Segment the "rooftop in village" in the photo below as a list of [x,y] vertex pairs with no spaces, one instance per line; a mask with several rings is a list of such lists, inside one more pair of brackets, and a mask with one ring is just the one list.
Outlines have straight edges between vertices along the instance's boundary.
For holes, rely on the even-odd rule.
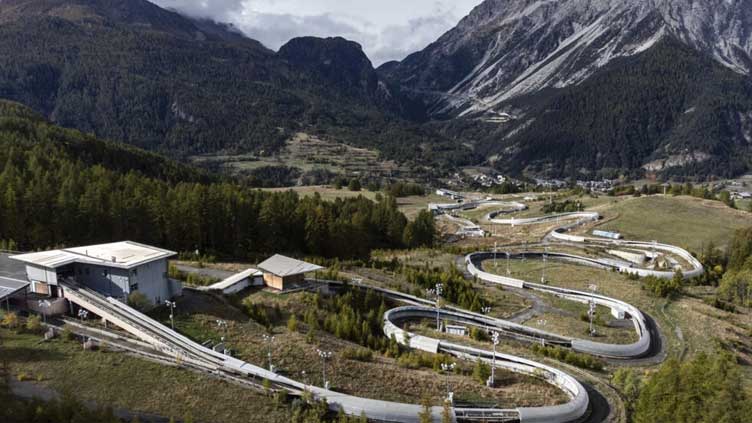
[[130,241],[121,242],[46,251],[11,256],[10,258],[29,264],[52,269],[61,267],[73,263],[81,263],[129,269],[154,261],[169,258],[178,254],[174,252]]

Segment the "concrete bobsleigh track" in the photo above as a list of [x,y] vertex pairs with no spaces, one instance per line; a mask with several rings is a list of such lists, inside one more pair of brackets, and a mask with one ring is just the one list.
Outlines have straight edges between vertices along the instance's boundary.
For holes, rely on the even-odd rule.
[[[275,388],[298,394],[308,390],[318,399],[325,399],[331,408],[355,416],[365,415],[374,421],[417,423],[422,409],[420,405],[368,399],[340,393],[295,381],[265,369],[213,351],[170,329],[113,298],[106,298],[71,281],[62,283],[65,298],[111,322],[149,344],[156,350],[194,367],[222,376],[255,380],[269,380]],[[374,290],[408,305],[387,311],[384,317],[384,333],[413,348],[434,353],[440,352],[471,360],[495,361],[497,367],[541,378],[568,394],[569,401],[561,405],[545,407],[498,409],[452,407],[453,420],[534,423],[563,423],[579,420],[588,413],[589,398],[586,390],[575,378],[553,367],[518,357],[469,347],[407,332],[398,326],[402,322],[436,317],[436,310],[430,301],[399,292],[363,285],[352,285]],[[560,345],[581,352],[609,358],[629,358],[640,357],[649,351],[651,341],[645,317],[638,309],[624,302],[596,294],[538,284],[491,274],[482,270],[481,262],[492,257],[494,253],[482,252],[468,255],[465,260],[469,273],[486,282],[547,292],[569,300],[587,303],[593,301],[631,319],[639,336],[638,342],[627,345],[604,344],[564,337],[514,323],[450,307],[440,310],[440,317],[446,320],[490,329],[518,339]],[[606,243],[602,240],[571,236],[565,232],[575,225],[600,218],[594,213],[577,213],[520,220],[514,218],[514,224],[532,224],[556,219],[577,220],[574,224],[555,230],[550,236],[563,241],[585,243]],[[693,268],[684,274],[688,277],[702,273],[702,266],[687,252],[677,247],[653,243],[621,242],[631,248],[656,248],[683,257]],[[614,267],[612,262],[558,253],[558,258],[598,267]],[[631,268],[618,270],[665,277],[674,273]],[[433,421],[441,421],[443,407],[432,407]],[[493,204],[507,207],[510,203]]]

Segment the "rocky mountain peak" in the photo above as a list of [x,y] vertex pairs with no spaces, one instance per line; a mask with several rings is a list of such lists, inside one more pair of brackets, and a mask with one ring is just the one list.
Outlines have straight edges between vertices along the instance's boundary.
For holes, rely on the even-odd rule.
[[380,70],[391,79],[409,89],[431,94],[436,102],[433,113],[437,115],[466,115],[486,111],[514,98],[549,88],[559,88],[582,82],[615,59],[635,55],[648,49],[664,37],[671,36],[694,48],[712,56],[719,62],[737,72],[749,73],[752,68],[752,0],[487,0],[476,8],[454,28],[424,50],[410,56],[398,65],[393,64]]

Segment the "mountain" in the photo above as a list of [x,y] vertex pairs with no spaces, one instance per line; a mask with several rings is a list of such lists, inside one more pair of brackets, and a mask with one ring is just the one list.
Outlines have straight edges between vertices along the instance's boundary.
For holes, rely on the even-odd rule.
[[468,148],[420,127],[421,105],[402,95],[377,74],[359,46],[344,40],[309,38],[292,41],[278,54],[239,33],[230,26],[188,18],[143,0],[4,0],[0,2],[0,97],[26,104],[52,122],[177,157],[207,153],[272,153],[297,132],[309,132],[338,141],[380,150],[388,158],[437,164],[470,154]]
[[[649,172],[712,175],[728,175],[750,168],[752,131],[750,127],[750,70],[752,66],[752,0],[559,0],[487,0],[433,44],[400,62],[384,64],[378,72],[425,104],[434,119],[445,120],[448,134],[472,140],[480,153],[503,169],[572,176],[604,169],[610,171],[642,169]],[[664,54],[676,61],[663,60]]]

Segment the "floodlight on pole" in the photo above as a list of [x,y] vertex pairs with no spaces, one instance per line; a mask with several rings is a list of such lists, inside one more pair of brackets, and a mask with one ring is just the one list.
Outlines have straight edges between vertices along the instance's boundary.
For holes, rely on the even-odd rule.
[[[595,301],[592,298],[589,302],[588,314],[589,318],[589,332],[591,336],[595,336],[596,332],[594,325],[594,319],[596,314],[597,308]],[[593,284],[589,284],[589,288],[593,293],[597,292],[597,285]]]
[[174,311],[176,304],[175,302],[167,300],[165,300],[165,305],[170,308],[170,314],[169,316],[172,330],[176,329],[175,328],[174,321]]
[[78,313],[77,314],[79,318],[80,318],[82,322],[86,319],[88,315],[88,311],[84,309],[79,309]]
[[494,271],[498,270],[497,269],[497,243],[495,240],[494,245]]
[[326,377],[326,363],[328,359],[332,358],[333,354],[331,351],[324,351],[317,348],[317,352],[322,361],[322,376],[323,384],[325,389],[329,389],[329,382]]
[[226,339],[228,325],[227,321],[223,320],[216,320],[216,323],[219,329],[223,330],[223,334],[221,337],[221,343],[225,345],[223,345],[225,351],[227,350]]
[[275,337],[265,334],[263,336],[264,341],[268,344],[268,349],[267,354],[269,365],[269,371],[274,372],[274,368],[272,358],[272,345],[274,341]]
[[452,400],[452,395],[449,384],[449,372],[453,371],[456,367],[456,363],[452,362],[454,363],[441,363],[441,369],[445,372],[446,378],[447,400],[451,402]]
[[492,336],[493,350],[492,365],[491,370],[491,374],[488,385],[490,387],[494,387],[495,383],[495,378],[496,356],[496,349],[500,342],[499,336],[499,332],[493,332]]

